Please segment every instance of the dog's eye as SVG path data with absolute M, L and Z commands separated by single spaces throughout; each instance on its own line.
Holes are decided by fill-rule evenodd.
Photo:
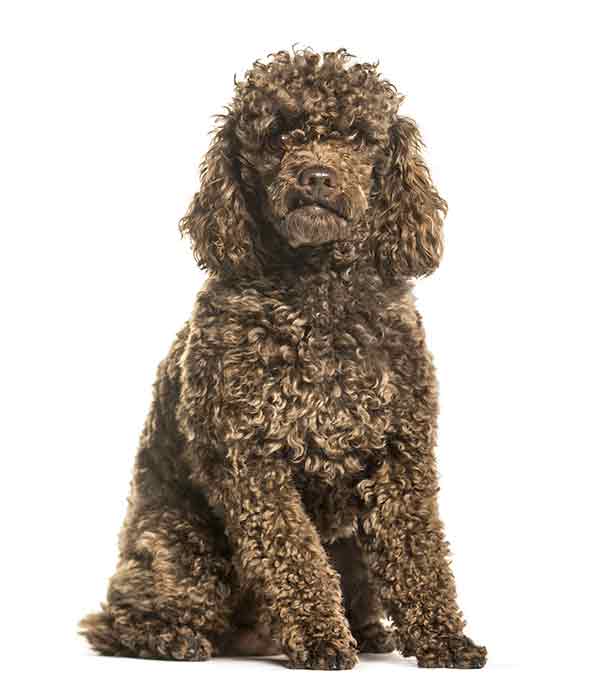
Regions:
M 364 134 L 358 131 L 353 131 L 347 138 L 348 143 L 356 150 L 360 150 L 364 148 L 366 144 L 366 138 Z
M 307 140 L 306 133 L 301 129 L 295 129 L 295 130 L 283 132 L 279 134 L 279 147 L 284 149 L 294 145 L 299 145 L 304 144 Z
M 289 141 L 289 137 L 287 133 L 274 133 L 269 136 L 267 143 L 270 149 L 275 150 L 279 150 L 283 148 Z

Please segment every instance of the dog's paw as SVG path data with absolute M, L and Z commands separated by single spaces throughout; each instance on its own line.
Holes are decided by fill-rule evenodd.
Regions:
M 347 670 L 353 668 L 358 660 L 357 655 L 356 642 L 346 625 L 340 625 L 327 630 L 319 631 L 319 634 L 308 635 L 304 634 L 300 635 L 296 634 L 286 644 L 284 650 L 289 661 L 289 668 L 317 670 Z
M 341 647 L 335 644 L 322 641 L 307 647 L 292 654 L 288 655 L 289 660 L 288 664 L 290 668 L 298 669 L 321 670 L 348 670 L 354 667 L 358 663 L 357 650 L 349 646 L 345 647 Z
M 487 651 L 485 647 L 478 646 L 469 638 L 463 635 L 451 635 L 434 646 L 430 644 L 427 649 L 416 648 L 418 666 L 426 668 L 446 668 L 479 669 L 485 665 L 487 658 Z
M 353 632 L 358 644 L 358 651 L 362 653 L 381 654 L 394 652 L 398 647 L 398 639 L 394 629 L 378 622 L 372 623 L 354 631 Z
M 183 628 L 176 631 L 165 631 L 153 636 L 149 640 L 150 651 L 147 656 L 162 659 L 184 661 L 204 661 L 212 657 L 214 653 L 214 648 L 212 644 L 208 639 L 201 635 L 193 632 L 187 628 Z

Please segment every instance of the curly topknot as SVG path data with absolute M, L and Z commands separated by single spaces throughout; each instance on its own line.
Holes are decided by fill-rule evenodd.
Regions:
M 386 143 L 391 122 L 404 98 L 390 82 L 381 78 L 377 63 L 349 63 L 354 56 L 342 48 L 334 52 L 326 52 L 322 56 L 307 49 L 293 52 L 281 51 L 269 55 L 270 62 L 255 61 L 252 68 L 246 72 L 244 81 L 235 81 L 235 92 L 232 107 L 241 117 L 237 132 L 239 138 L 247 146 L 259 143 L 279 121 L 288 128 L 307 128 L 312 136 L 339 134 L 343 135 L 358 131 L 369 143 Z

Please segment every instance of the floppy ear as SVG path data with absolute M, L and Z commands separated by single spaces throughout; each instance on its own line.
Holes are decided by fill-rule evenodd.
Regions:
M 191 239 L 194 256 L 200 266 L 220 275 L 242 274 L 258 272 L 258 264 L 253 247 L 254 222 L 247 208 L 243 192 L 234 117 L 229 115 L 219 117 L 225 121 L 215 132 L 210 147 L 200 168 L 200 190 L 195 194 L 186 214 L 180 221 L 180 231 Z
M 429 171 L 421 156 L 422 144 L 417 126 L 411 119 L 397 117 L 390 127 L 388 149 L 382 162 L 375 170 L 375 183 L 372 202 L 374 230 L 372 236 L 376 261 L 382 275 L 392 278 L 398 275 L 417 277 L 430 274 L 437 268 L 443 251 L 442 225 L 448 207 L 431 182 Z

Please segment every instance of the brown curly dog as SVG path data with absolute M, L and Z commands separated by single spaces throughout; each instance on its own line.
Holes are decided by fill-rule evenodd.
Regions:
M 293 667 L 314 669 L 349 669 L 357 662 L 357 653 L 400 651 L 427 667 L 479 668 L 485 664 L 486 650 L 465 637 L 436 500 L 438 484 L 434 454 L 438 405 L 434 370 L 411 289 L 412 279 L 432 272 L 440 261 L 445 203 L 431 183 L 414 122 L 397 114 L 403 98 L 377 71 L 377 65 L 352 63 L 350 54 L 343 49 L 320 55 L 309 50 L 277 53 L 247 71 L 217 129 L 201 170 L 201 186 L 180 226 L 192 242 L 195 259 L 210 272 L 191 316 L 159 368 L 152 405 L 137 454 L 128 512 L 120 539 L 120 560 L 101 611 L 82 620 L 82 631 L 96 651 L 109 655 L 202 661 L 216 654 L 285 654 Z

